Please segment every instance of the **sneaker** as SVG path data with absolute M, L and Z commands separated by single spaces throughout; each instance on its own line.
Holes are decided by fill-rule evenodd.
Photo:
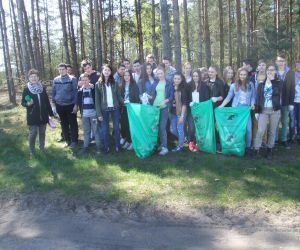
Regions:
M 72 142 L 69 146 L 70 149 L 76 149 L 77 147 L 77 142 Z
M 120 139 L 120 143 L 122 146 L 125 142 L 125 139 L 123 138 Z
M 195 146 L 193 150 L 193 152 L 195 152 L 199 151 L 199 149 L 197 145 L 195 143 Z
M 109 152 L 109 148 L 103 148 L 102 150 L 103 154 L 108 154 Z
M 282 146 L 286 149 L 290 149 L 290 148 L 289 144 L 285 141 L 286 142 L 282 142 Z
M 159 155 L 163 156 L 167 154 L 169 152 L 167 148 L 166 147 L 162 147 L 159 153 Z
M 127 148 L 127 150 L 131 151 L 132 149 L 133 151 L 133 147 L 131 142 Z
M 127 149 L 130 145 L 131 144 L 126 141 L 124 145 L 122 147 L 123 149 Z
M 194 152 L 195 145 L 194 142 L 190 142 L 188 146 L 188 147 L 191 152 Z
M 119 153 L 121 151 L 120 147 L 116 147 L 115 150 L 116 153 Z
M 181 152 L 183 149 L 183 147 L 177 146 L 173 149 L 172 148 L 172 152 Z

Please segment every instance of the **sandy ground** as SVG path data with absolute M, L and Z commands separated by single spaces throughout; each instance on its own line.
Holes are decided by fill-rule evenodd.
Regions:
M 225 211 L 209 209 L 199 209 L 193 213 L 185 211 L 188 216 L 183 213 L 173 213 L 154 208 L 150 209 L 142 206 L 126 207 L 119 204 L 94 203 L 90 204 L 68 200 L 56 194 L 44 195 L 38 194 L 23 196 L 17 196 L 13 198 L 0 198 L 0 249 L 300 249 L 300 231 L 299 214 L 294 210 L 294 214 L 282 212 L 276 215 L 277 220 L 272 219 L 273 215 L 269 213 L 265 214 L 244 214 L 240 211 Z M 283 222 L 289 219 L 289 223 Z

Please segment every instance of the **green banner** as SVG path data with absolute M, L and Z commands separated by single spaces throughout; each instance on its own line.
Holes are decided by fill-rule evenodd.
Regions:
M 250 107 L 223 107 L 221 108 L 216 108 L 215 113 L 216 121 L 220 137 L 221 144 L 222 148 L 222 153 L 228 155 L 232 155 L 243 156 L 245 152 L 246 129 L 250 113 Z
M 155 149 L 157 143 L 158 135 L 158 128 L 160 112 L 159 108 L 149 105 L 130 103 L 126 105 L 127 108 L 130 131 L 132 142 L 133 147 L 135 152 L 138 157 L 143 159 L 151 155 Z
M 216 153 L 216 148 L 215 129 L 214 122 L 213 107 L 212 102 L 213 101 L 209 100 L 208 101 L 197 103 L 194 104 L 191 109 L 194 122 L 196 130 L 196 137 L 197 145 L 201 151 L 202 151 L 210 153 Z

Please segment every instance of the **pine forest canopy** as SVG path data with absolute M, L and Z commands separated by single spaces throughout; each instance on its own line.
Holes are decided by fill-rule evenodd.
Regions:
M 187 61 L 191 61 L 194 67 L 207 66 L 214 64 L 219 64 L 221 69 L 228 65 L 232 65 L 236 68 L 241 65 L 242 58 L 251 58 L 255 61 L 261 58 L 268 60 L 273 59 L 279 51 L 286 51 L 290 63 L 300 56 L 300 1 L 292 0 L 283 1 L 279 0 L 182 0 L 178 1 L 156 0 L 27 0 L 0 0 L 1 53 L 0 58 L 4 59 L 0 66 L 4 73 L 8 88 L 11 102 L 15 102 L 14 84 L 25 78 L 29 68 L 37 68 L 40 72 L 43 79 L 53 79 L 56 73 L 56 67 L 61 61 L 72 65 L 76 76 L 81 72 L 80 65 L 81 60 L 87 58 L 91 59 L 96 69 L 99 69 L 104 62 L 108 61 L 114 66 L 123 58 L 128 58 L 132 61 L 139 58 L 142 62 L 147 54 L 153 53 L 159 62 L 164 55 L 172 58 L 177 69 L 181 69 L 181 64 Z

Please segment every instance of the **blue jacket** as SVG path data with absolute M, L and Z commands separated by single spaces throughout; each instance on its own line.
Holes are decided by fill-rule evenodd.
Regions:
M 144 84 L 144 80 L 142 79 L 139 80 L 138 85 L 139 89 L 139 93 L 140 97 L 146 92 L 149 95 L 151 95 L 152 85 L 159 81 L 155 78 L 154 77 L 154 81 L 153 84 L 151 84 L 150 80 L 147 80 L 144 85 L 143 82 Z
M 68 75 L 60 76 L 56 77 L 53 81 L 52 86 L 52 102 L 61 105 L 67 105 L 76 104 L 77 102 L 77 79 L 74 77 L 67 74 Z
M 240 95 L 241 91 L 240 87 L 236 92 L 235 85 L 236 87 L 236 83 L 233 83 L 230 87 L 227 97 L 224 99 L 229 102 L 230 101 L 231 101 L 233 97 L 232 106 L 233 107 L 237 107 L 239 103 Z M 251 82 L 249 82 L 247 89 L 246 101 L 248 106 L 254 105 L 255 103 L 255 98 L 256 90 L 254 84 Z
M 166 80 L 165 89 L 165 99 L 167 99 L 170 101 L 167 104 L 168 108 L 171 108 L 172 106 L 173 101 L 174 97 L 174 89 L 173 85 L 170 81 Z M 156 97 L 156 88 L 159 82 L 160 81 L 154 81 L 156 82 L 152 84 L 151 90 L 151 94 L 152 98 L 150 102 L 152 106 Z

